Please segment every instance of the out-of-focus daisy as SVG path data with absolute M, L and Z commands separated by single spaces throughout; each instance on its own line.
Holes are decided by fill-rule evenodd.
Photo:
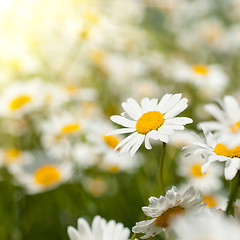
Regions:
M 112 135 L 126 133 L 132 133 L 117 145 L 114 150 L 121 148 L 119 153 L 130 151 L 130 155 L 133 156 L 139 148 L 144 141 L 146 149 L 151 149 L 150 139 L 159 140 L 163 142 L 169 142 L 169 135 L 174 134 L 174 130 L 184 130 L 184 125 L 192 122 L 192 119 L 185 117 L 174 117 L 183 111 L 187 108 L 187 101 L 186 97 L 181 99 L 182 94 L 165 94 L 158 104 L 158 99 L 143 98 L 141 102 L 141 107 L 134 99 L 130 98 L 125 102 L 122 103 L 122 107 L 126 111 L 121 114 L 122 116 L 115 115 L 111 116 L 111 120 L 116 123 L 125 127 L 111 132 L 107 135 Z
M 194 153 L 189 155 L 188 156 L 186 151 L 182 152 L 178 159 L 178 169 L 177 174 L 181 176 L 186 178 L 187 183 L 196 187 L 200 190 L 204 192 L 210 192 L 215 190 L 219 190 L 222 186 L 222 183 L 219 177 L 221 176 L 221 166 L 215 164 L 210 168 L 206 172 L 204 175 L 201 171 L 201 167 L 204 163 L 203 159 L 199 153 Z
M 226 196 L 226 194 L 223 194 L 218 192 L 214 192 L 208 191 L 210 192 L 202 192 L 203 198 L 203 203 L 206 203 L 206 207 L 209 208 L 214 207 L 218 209 L 221 209 L 225 211 L 227 207 L 227 203 L 228 199 Z
M 118 154 L 119 149 L 115 152 L 113 151 L 118 144 L 124 139 L 117 135 L 110 135 L 106 136 L 107 133 L 113 130 L 113 126 L 107 122 L 103 119 L 100 121 L 96 121 L 92 124 L 89 124 L 89 129 L 86 134 L 87 138 L 98 150 L 99 156 L 101 156 L 101 160 L 98 165 L 99 167 L 111 172 L 126 171 L 131 171 L 137 168 L 142 163 L 138 155 L 132 158 L 127 154 L 121 155 Z
M 34 79 L 28 82 L 16 82 L 11 84 L 4 89 L 1 95 L 0 106 L 0 115 L 6 116 L 9 117 L 20 117 L 27 113 L 37 111 L 43 106 L 44 102 L 43 96 L 41 93 L 42 81 L 41 83 L 38 79 Z
M 231 237 L 231 240 L 236 240 L 240 239 L 240 235 L 239 224 L 233 219 L 228 217 L 223 214 L 215 214 L 207 212 L 202 213 L 195 216 L 191 216 L 187 215 L 176 220 L 173 225 L 175 233 L 177 237 L 177 240 L 201 240 L 206 239 L 227 240 Z
M 201 64 L 189 65 L 183 62 L 178 61 L 180 62 L 176 62 L 172 64 L 175 66 L 170 69 L 170 73 L 174 79 L 175 80 L 181 82 L 188 82 L 196 86 L 202 95 L 206 97 L 210 97 L 212 98 L 221 94 L 227 86 L 229 80 L 227 76 L 223 71 L 220 66 L 216 65 L 209 65 Z M 218 86 L 216 89 L 216 85 Z
M 31 161 L 32 159 L 32 157 L 30 153 L 23 151 L 17 148 L 5 148 L 0 150 L 0 165 L 6 165 L 4 166 L 19 164 L 27 163 Z
M 103 178 L 97 177 L 92 178 L 90 177 L 86 177 L 82 180 L 83 182 L 83 187 L 90 193 L 96 197 L 102 196 L 102 195 L 106 193 L 108 189 L 108 185 L 107 181 Z
M 199 140 L 193 143 L 194 146 L 191 151 L 196 152 L 202 155 L 206 160 L 204 164 L 202 165 L 201 170 L 202 173 L 205 174 L 210 164 L 216 161 L 225 162 L 226 162 L 224 172 L 225 177 L 227 180 L 231 180 L 236 174 L 237 172 L 240 168 L 240 144 L 235 141 L 229 143 L 229 139 L 225 140 L 217 138 L 210 132 L 203 131 L 207 142 L 203 141 L 199 136 Z
M 217 120 L 215 121 L 211 121 L 201 122 L 198 126 L 199 128 L 203 128 L 208 130 L 210 131 L 214 131 L 219 135 L 225 134 L 229 134 L 230 133 L 234 138 L 234 134 L 235 135 L 239 136 L 240 132 L 240 108 L 239 104 L 235 98 L 231 96 L 227 95 L 228 96 L 224 96 L 223 100 L 219 101 L 220 107 L 218 105 L 214 104 L 209 104 L 205 105 L 204 109 L 212 116 Z
M 92 223 L 92 226 L 89 226 L 88 222 L 83 218 L 79 218 L 78 221 L 78 228 L 76 229 L 72 227 L 73 226 L 68 227 L 68 234 L 70 239 L 73 240 L 83 240 L 81 239 L 90 240 L 94 239 L 105 240 L 116 240 L 120 239 L 123 240 L 127 240 L 129 239 L 130 231 L 128 228 L 124 227 L 122 223 L 117 223 L 113 220 L 108 221 L 108 222 L 103 218 L 99 216 L 95 216 Z
M 202 209 L 205 205 L 201 204 L 202 200 L 202 196 L 200 192 L 191 187 L 183 193 L 179 192 L 176 187 L 172 187 L 172 189 L 167 192 L 165 197 L 161 196 L 158 198 L 154 197 L 150 197 L 149 200 L 150 204 L 146 207 L 142 208 L 144 214 L 152 218 L 151 220 L 137 222 L 136 225 L 132 228 L 133 232 L 138 233 L 142 233 L 146 234 L 140 238 L 145 239 L 151 237 L 149 236 L 154 236 L 164 231 L 168 234 L 170 233 L 172 227 L 171 223 L 174 218 L 180 215 L 183 215 L 187 213 L 191 213 L 191 212 L 195 214 Z
M 84 131 L 85 126 L 85 122 L 83 118 L 77 117 L 72 114 L 68 112 L 63 112 L 60 114 L 58 113 L 54 114 L 47 119 L 39 123 L 39 131 L 41 132 L 42 136 L 41 140 L 44 147 L 48 150 L 50 154 L 57 157 L 69 154 L 70 148 L 70 141 L 74 136 L 82 134 Z
M 55 188 L 64 182 L 68 181 L 72 177 L 73 173 L 72 163 L 68 162 L 62 162 L 62 163 L 48 160 L 47 157 L 38 154 L 34 154 L 36 159 L 29 164 L 25 164 L 20 166 L 11 166 L 11 171 L 14 176 L 16 184 L 23 186 L 29 194 L 33 194 L 49 190 Z

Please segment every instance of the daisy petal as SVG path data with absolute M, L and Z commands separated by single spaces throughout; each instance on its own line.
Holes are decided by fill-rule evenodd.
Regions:
M 118 115 L 114 115 L 110 117 L 111 120 L 116 123 L 125 127 L 135 127 L 136 123 L 136 121 L 133 121 Z

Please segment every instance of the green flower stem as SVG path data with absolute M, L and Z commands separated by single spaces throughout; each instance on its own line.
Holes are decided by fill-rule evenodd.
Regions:
M 240 184 L 240 172 L 238 171 L 234 179 L 231 181 L 230 186 L 230 191 L 228 205 L 226 210 L 226 214 L 231 214 L 233 202 L 235 201 L 237 197 Z
M 165 195 L 166 194 L 164 181 L 163 172 L 164 165 L 164 161 L 166 150 L 166 144 L 167 143 L 163 142 L 162 152 L 161 155 L 160 164 L 159 171 L 160 169 L 159 175 L 160 173 L 159 177 L 160 175 L 160 183 L 162 194 L 163 195 Z
M 134 233 L 131 238 L 130 240 L 134 240 L 135 239 L 137 234 L 135 233 Z

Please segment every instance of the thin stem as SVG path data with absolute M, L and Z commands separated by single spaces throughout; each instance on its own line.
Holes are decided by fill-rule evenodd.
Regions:
M 137 234 L 135 233 L 134 233 L 131 238 L 130 240 L 134 240 Z
M 235 177 L 231 182 L 229 198 L 228 205 L 226 210 L 226 214 L 230 214 L 231 212 L 233 203 L 236 199 L 238 192 L 240 184 L 240 172 L 238 171 Z
M 160 169 L 159 175 L 160 173 L 160 183 L 162 194 L 163 195 L 165 195 L 166 194 L 164 181 L 163 172 L 164 165 L 164 161 L 166 150 L 166 144 L 167 143 L 163 142 L 162 153 L 161 152 L 160 166 L 159 171 Z

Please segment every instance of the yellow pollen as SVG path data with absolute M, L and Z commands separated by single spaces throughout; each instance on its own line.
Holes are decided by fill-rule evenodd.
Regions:
M 230 127 L 231 131 L 234 133 L 238 132 L 240 129 L 240 122 L 239 120 L 236 124 Z
M 203 173 L 202 175 L 201 169 L 201 165 L 192 165 L 191 170 L 191 175 L 195 177 L 203 177 L 204 175 Z
M 103 140 L 105 141 L 108 146 L 114 149 L 119 143 L 119 141 L 116 137 L 112 136 L 103 136 Z
M 80 128 L 79 124 L 71 124 L 67 125 L 63 127 L 62 126 L 61 133 L 66 134 L 70 134 L 75 132 L 80 129 Z
M 146 134 L 151 131 L 153 130 L 157 130 L 162 126 L 164 122 L 164 118 L 163 114 L 158 111 L 149 111 L 151 112 L 144 113 L 138 120 L 136 124 L 136 129 L 138 133 L 142 134 Z
M 60 179 L 60 173 L 58 169 L 55 166 L 51 165 L 46 165 L 36 170 L 34 174 L 35 179 L 36 183 L 37 183 L 44 186 L 48 186 L 56 184 Z
M 158 218 L 157 216 L 155 222 L 154 220 L 155 225 L 157 225 L 159 227 L 163 228 L 167 228 L 169 226 L 169 222 L 172 217 L 179 215 L 183 215 L 185 211 L 184 208 L 183 208 L 179 206 L 175 206 L 175 207 L 170 208 L 162 213 Z
M 22 95 L 24 96 L 20 96 L 14 99 L 10 104 L 10 105 L 11 110 L 16 110 L 20 108 L 26 104 L 26 103 L 30 102 L 31 98 L 28 96 Z
M 203 203 L 206 203 L 207 201 L 207 205 L 205 205 L 209 208 L 212 207 L 216 207 L 217 205 L 215 200 L 213 196 L 205 195 L 203 201 Z
M 228 157 L 233 158 L 235 157 L 240 158 L 240 146 L 238 146 L 233 149 L 229 150 L 225 145 L 221 144 L 217 144 L 214 149 L 214 151 L 216 154 Z
M 203 65 L 194 65 L 193 67 L 193 71 L 198 74 L 203 75 L 209 74 L 208 73 L 209 71 L 207 67 Z

